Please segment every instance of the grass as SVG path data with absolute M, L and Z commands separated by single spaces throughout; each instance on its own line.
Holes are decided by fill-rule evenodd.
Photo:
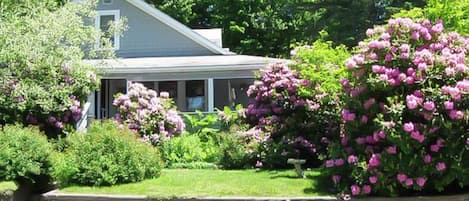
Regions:
M 314 170 L 306 171 L 307 179 L 296 178 L 295 172 L 290 170 L 274 171 L 238 170 L 212 170 L 164 169 L 160 177 L 156 179 L 147 180 L 137 183 L 127 184 L 108 187 L 77 187 L 77 186 L 61 189 L 62 192 L 77 193 L 112 194 L 139 195 L 144 195 L 152 197 L 166 198 L 171 197 L 210 196 L 222 197 L 237 196 L 266 196 L 273 197 L 292 196 L 305 197 L 310 196 L 329 195 L 322 184 L 319 171 Z
M 0 182 L 0 193 L 3 192 L 5 192 L 10 190 L 14 191 L 12 190 L 16 190 L 16 185 L 12 182 Z

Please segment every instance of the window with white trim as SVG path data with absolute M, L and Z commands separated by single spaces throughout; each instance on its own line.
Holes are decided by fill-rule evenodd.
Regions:
M 100 10 L 102 11 L 97 11 L 97 15 L 95 21 L 95 23 L 96 29 L 101 31 L 101 35 L 98 40 L 96 44 L 96 49 L 100 49 L 104 47 L 105 46 L 107 41 L 109 41 L 114 49 L 118 50 L 120 46 L 120 40 L 118 32 L 114 30 L 112 30 L 112 26 L 118 25 L 117 24 L 120 18 L 120 11 L 118 10 Z M 108 39 L 109 40 L 104 40 L 104 38 Z

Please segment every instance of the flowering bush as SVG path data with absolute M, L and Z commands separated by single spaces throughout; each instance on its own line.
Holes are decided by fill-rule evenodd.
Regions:
M 86 3 L 81 4 L 67 3 L 63 6 L 50 11 L 40 5 L 36 8 L 38 12 L 29 12 L 19 17 L 8 17 L 0 19 L 0 79 L 0 124 L 18 123 L 37 125 L 51 137 L 73 128 L 74 123 L 81 117 L 81 106 L 87 99 L 87 95 L 97 89 L 99 80 L 90 66 L 85 66 L 82 61 L 85 53 L 81 47 L 91 46 L 95 43 L 94 36 L 94 29 L 84 24 L 83 17 L 89 16 L 94 7 Z
M 427 20 L 416 22 L 404 18 L 390 19 L 388 25 L 376 27 L 367 31 L 368 38 L 359 44 L 356 54 L 345 62 L 352 76 L 348 80 L 344 78 L 341 82 L 347 94 L 344 98 L 346 104 L 342 112 L 342 118 L 346 123 L 340 139 L 330 143 L 328 157 L 325 166 L 333 181 L 340 191 L 356 196 L 372 194 L 401 195 L 416 191 L 435 189 L 441 191 L 447 186 L 456 182 L 461 186 L 469 184 L 469 119 L 468 115 L 469 101 L 469 71 L 466 57 L 469 50 L 469 41 L 456 33 L 445 33 L 441 20 L 434 24 Z
M 116 119 L 121 125 L 126 124 L 131 129 L 140 134 L 144 141 L 148 141 L 155 145 L 162 141 L 168 140 L 173 136 L 182 133 L 185 127 L 183 120 L 179 115 L 171 99 L 167 95 L 167 93 L 162 93 L 159 98 L 154 90 L 148 89 L 140 83 L 129 83 L 128 94 L 117 94 L 113 104 L 118 108 L 118 113 L 115 117 Z
M 259 165 L 263 160 L 268 167 L 275 167 L 286 166 L 286 159 L 289 157 L 310 157 L 316 154 L 318 147 L 318 143 L 327 141 L 327 129 L 316 129 L 327 127 L 326 118 L 318 118 L 322 112 L 321 106 L 327 94 L 323 93 L 308 93 L 310 82 L 300 78 L 298 73 L 292 70 L 285 63 L 274 63 L 261 70 L 259 78 L 249 88 L 247 92 L 249 97 L 254 100 L 249 104 L 246 111 L 246 121 L 254 127 L 249 133 L 249 137 L 253 134 L 262 134 L 262 136 L 253 136 L 253 138 L 262 140 L 261 145 Z M 260 128 L 262 132 L 257 132 Z M 307 162 L 313 162 L 312 159 Z

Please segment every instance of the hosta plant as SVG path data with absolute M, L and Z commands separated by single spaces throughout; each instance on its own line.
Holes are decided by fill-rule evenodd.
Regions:
M 368 37 L 359 44 L 354 55 L 345 62 L 351 74 L 350 79 L 343 79 L 341 83 L 347 93 L 344 97 L 345 105 L 341 113 L 345 126 L 339 140 L 331 142 L 327 159 L 324 165 L 331 177 L 332 181 L 341 192 L 355 196 L 360 196 L 372 194 L 395 195 L 408 194 L 417 191 L 444 190 L 448 185 L 457 184 L 463 186 L 469 184 L 469 73 L 467 55 L 469 48 L 469 41 L 455 32 L 445 33 L 442 21 L 432 23 L 428 20 L 414 21 L 404 18 L 390 19 L 388 24 L 370 29 L 366 32 Z
M 140 83 L 129 83 L 129 88 L 127 94 L 117 94 L 113 104 L 118 108 L 118 113 L 115 117 L 118 122 L 123 126 L 126 125 L 130 129 L 136 131 L 141 136 L 144 141 L 148 141 L 155 145 L 162 141 L 168 140 L 173 136 L 182 133 L 185 127 L 184 123 L 172 101 L 164 92 L 159 98 L 154 90 L 148 89 Z

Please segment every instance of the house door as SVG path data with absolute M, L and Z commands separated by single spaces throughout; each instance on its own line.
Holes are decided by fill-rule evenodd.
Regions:
M 99 119 L 112 118 L 117 112 L 117 108 L 113 105 L 114 97 L 116 94 L 121 93 L 125 94 L 127 90 L 127 80 L 123 79 L 102 79 L 101 82 L 101 89 L 99 93 L 98 92 L 99 101 L 97 101 L 97 106 L 95 107 L 100 109 L 99 110 L 97 114 Z

